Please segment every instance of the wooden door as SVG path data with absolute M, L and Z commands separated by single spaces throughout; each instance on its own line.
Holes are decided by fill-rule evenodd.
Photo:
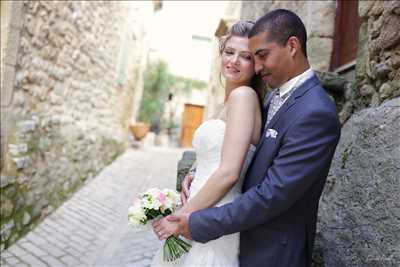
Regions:
M 335 23 L 335 29 L 334 44 L 330 69 L 333 70 L 337 69 L 339 67 L 356 59 L 357 54 L 358 42 L 358 36 L 360 24 L 360 20 L 358 14 L 358 1 L 356 0 L 346 1 L 348 0 L 337 0 L 337 7 Z
M 199 127 L 203 120 L 204 106 L 191 104 L 185 104 L 184 112 L 182 120 L 181 135 L 180 142 L 181 146 L 187 147 L 191 147 L 192 145 L 193 133 L 194 135 L 195 130 Z

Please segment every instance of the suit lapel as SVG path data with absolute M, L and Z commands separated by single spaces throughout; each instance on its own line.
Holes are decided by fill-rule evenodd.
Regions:
M 265 111 L 266 112 L 267 112 L 271 102 L 272 101 L 273 93 L 276 90 L 272 90 L 274 91 L 269 92 L 267 96 L 263 106 L 265 107 L 263 107 Z
M 317 84 L 319 83 L 319 82 L 318 78 L 314 75 L 309 79 L 307 80 L 295 90 L 283 105 L 274 116 L 266 127 L 263 127 L 263 131 L 260 142 L 259 143 L 257 147 L 256 154 L 266 138 L 266 130 L 272 128 L 277 122 L 289 109 L 292 106 L 296 103 L 296 99 L 302 96 L 306 92 Z M 272 96 L 272 92 L 269 97 L 270 98 L 268 102 L 267 102 L 265 118 L 267 115 L 268 109 L 271 102 Z
M 268 111 L 270 104 L 272 100 L 273 94 L 274 91 L 270 91 L 272 92 L 269 92 L 265 99 L 266 99 L 263 104 L 262 113 L 262 123 L 261 134 L 264 131 L 265 125 L 267 118 Z

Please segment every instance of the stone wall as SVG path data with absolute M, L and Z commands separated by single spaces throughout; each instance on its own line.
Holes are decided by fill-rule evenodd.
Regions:
M 1 168 L 1 250 L 8 246 L 30 229 L 42 218 L 57 207 L 77 189 L 123 152 L 127 145 L 128 133 L 128 125 L 132 116 L 134 94 L 141 96 L 137 84 L 141 71 L 137 66 L 142 59 L 144 49 L 141 43 L 143 28 L 131 27 L 136 15 L 143 11 L 137 8 L 133 9 L 129 3 L 102 1 L 12 1 L 6 2 L 17 6 L 11 6 L 10 23 L 6 51 L 18 51 L 2 58 L 2 67 L 6 66 L 4 76 L 2 71 L 1 137 L 2 141 Z M 3 100 L 4 95 L 8 96 L 8 102 Z
M 331 55 L 333 47 L 333 42 L 335 15 L 336 9 L 335 1 L 331 0 L 326 1 L 243 1 L 241 15 L 241 19 L 255 20 L 269 11 L 280 8 L 288 9 L 296 13 L 302 20 L 307 30 L 308 37 L 307 50 L 310 63 L 313 69 L 320 71 L 328 71 L 330 64 Z
M 355 109 L 359 110 L 366 107 L 376 107 L 386 100 L 400 96 L 400 17 L 400 2 L 396 1 L 359 1 L 359 14 L 361 21 L 359 36 L 358 52 L 356 70 L 356 94 L 354 104 Z
M 399 225 L 400 211 L 399 201 L 400 173 L 398 166 L 400 155 L 399 145 L 400 121 L 400 70 L 400 3 L 396 1 L 359 1 L 359 13 L 361 20 L 356 68 L 356 82 L 348 92 L 345 105 L 354 112 L 342 128 L 342 136 L 336 151 L 328 179 L 320 204 L 319 221 L 314 258 L 316 266 L 398 266 L 400 261 Z

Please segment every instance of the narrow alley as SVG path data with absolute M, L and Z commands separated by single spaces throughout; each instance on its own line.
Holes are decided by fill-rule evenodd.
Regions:
M 175 188 L 177 163 L 182 154 L 183 149 L 177 149 L 154 147 L 147 147 L 140 150 L 129 149 L 96 177 L 83 186 L 75 195 L 56 210 L 27 235 L 1 254 L 1 266 L 7 267 L 12 266 L 123 266 L 149 266 L 152 258 L 160 243 L 151 231 L 133 229 L 127 222 L 127 210 L 133 197 L 138 193 L 151 187 L 168 188 Z

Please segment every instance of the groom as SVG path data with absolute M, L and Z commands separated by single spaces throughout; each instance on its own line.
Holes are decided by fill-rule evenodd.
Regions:
M 269 12 L 256 22 L 250 34 L 250 48 L 255 59 L 255 70 L 271 88 L 275 88 L 265 99 L 263 135 L 257 147 L 257 151 L 245 177 L 241 195 L 233 202 L 220 207 L 209 208 L 189 214 L 169 216 L 169 220 L 176 222 L 178 226 L 175 234 L 180 234 L 199 242 L 204 243 L 228 234 L 240 232 L 240 267 L 265 266 L 310 266 L 315 235 L 319 199 L 326 180 L 334 152 L 340 136 L 340 125 L 335 107 L 309 66 L 306 49 L 306 31 L 304 25 L 298 16 L 291 11 L 280 9 Z

